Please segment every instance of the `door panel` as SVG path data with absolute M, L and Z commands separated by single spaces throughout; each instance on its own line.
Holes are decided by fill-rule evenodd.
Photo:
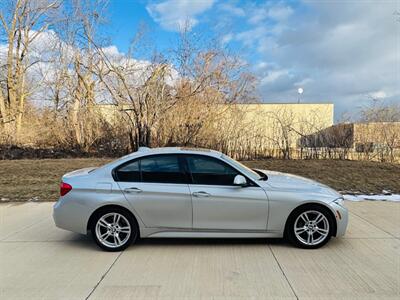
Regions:
M 193 210 L 193 229 L 210 229 L 233 230 L 266 230 L 267 226 L 268 210 L 268 200 L 266 194 L 262 188 L 258 187 L 247 187 L 200 185 L 189 185 L 192 196 Z
M 190 192 L 187 182 L 187 178 L 183 170 L 178 156 L 174 154 L 159 154 L 146 156 L 124 164 L 117 169 L 115 173 L 118 183 L 126 198 L 139 215 L 146 227 L 157 227 L 188 228 L 192 228 L 192 208 Z
M 161 227 L 184 228 L 192 228 L 192 210 L 191 199 L 189 189 L 187 184 L 146 183 L 122 182 L 118 182 L 119 185 L 125 196 L 147 227 Z

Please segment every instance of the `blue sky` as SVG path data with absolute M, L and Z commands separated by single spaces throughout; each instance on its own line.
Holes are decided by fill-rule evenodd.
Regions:
M 284 0 L 266 1 L 172 0 L 151 1 L 139 0 L 110 0 L 108 11 L 108 23 L 103 28 L 105 35 L 111 36 L 111 43 L 117 47 L 119 51 L 126 52 L 130 41 L 137 31 L 142 22 L 147 26 L 149 43 L 161 52 L 171 48 L 177 37 L 179 26 L 189 21 L 192 30 L 210 38 L 216 38 L 228 48 L 240 54 L 258 79 L 258 92 L 261 99 L 266 102 L 296 102 L 298 97 L 296 90 L 300 87 L 304 88 L 302 102 L 333 102 L 336 108 L 335 119 L 340 119 L 343 113 L 352 114 L 355 110 L 368 104 L 373 97 L 385 102 L 400 102 L 400 21 L 395 12 L 400 12 L 400 1 L 392 0 L 370 1 L 366 0 L 342 1 L 304 1 Z

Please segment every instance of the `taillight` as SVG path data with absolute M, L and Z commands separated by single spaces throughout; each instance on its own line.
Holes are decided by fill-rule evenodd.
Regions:
M 67 183 L 61 182 L 60 185 L 60 196 L 63 196 L 67 194 L 68 192 L 72 190 L 72 186 L 71 185 Z

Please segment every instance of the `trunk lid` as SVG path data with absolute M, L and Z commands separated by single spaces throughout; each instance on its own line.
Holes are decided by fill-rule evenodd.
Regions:
M 74 177 L 84 176 L 88 174 L 92 171 L 98 168 L 94 167 L 86 167 L 88 168 L 84 168 L 76 170 L 75 170 L 71 172 L 64 174 L 62 178 L 65 179 L 71 178 Z

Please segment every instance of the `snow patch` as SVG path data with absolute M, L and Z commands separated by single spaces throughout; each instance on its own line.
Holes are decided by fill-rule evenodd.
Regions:
M 344 200 L 353 201 L 362 201 L 366 200 L 373 201 L 387 201 L 400 202 L 400 194 L 382 195 L 357 195 L 343 194 Z

